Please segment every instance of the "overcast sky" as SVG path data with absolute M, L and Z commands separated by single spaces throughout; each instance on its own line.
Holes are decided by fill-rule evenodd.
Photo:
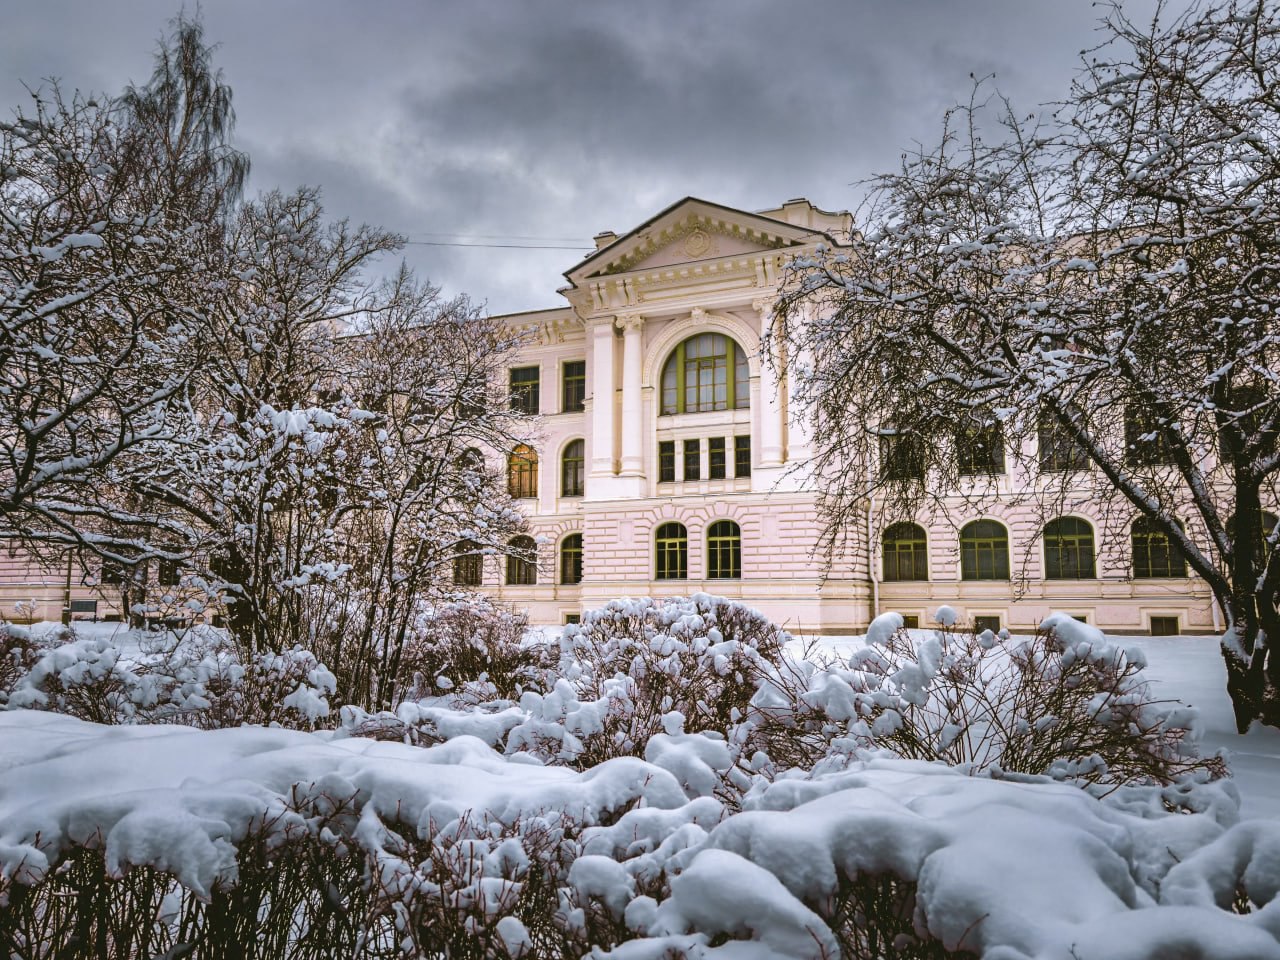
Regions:
M 1097 9 L 1087 0 L 615 0 L 458 1 L 215 0 L 202 9 L 207 38 L 221 45 L 216 58 L 234 92 L 238 145 L 252 155 L 251 191 L 319 184 L 330 213 L 391 228 L 417 240 L 561 245 L 577 248 L 545 250 L 414 245 L 405 249 L 408 262 L 448 292 L 465 292 L 499 312 L 563 305 L 555 291 L 600 230 L 624 232 L 686 194 L 755 211 L 801 195 L 827 209 L 853 208 L 859 197 L 856 181 L 895 165 L 914 139 L 933 140 L 945 108 L 968 95 L 970 74 L 995 74 L 998 85 L 1024 110 L 1065 95 L 1083 49 L 1097 44 Z M 60 76 L 65 86 L 116 94 L 127 81 L 146 81 L 156 41 L 183 3 L 154 0 L 119 3 L 43 0 L 7 6 L 0 38 L 0 101 L 7 111 L 28 98 L 22 85 Z M 1137 20 L 1150 10 L 1150 0 L 1127 0 L 1125 6 Z

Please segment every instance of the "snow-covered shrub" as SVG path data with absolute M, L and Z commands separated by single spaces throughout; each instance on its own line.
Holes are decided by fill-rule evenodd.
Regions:
M 207 729 L 230 727 L 248 723 L 314 729 L 329 713 L 328 698 L 335 690 L 334 676 L 307 650 L 260 654 L 244 664 L 222 631 L 194 629 L 175 634 L 144 635 L 129 649 L 124 639 L 100 636 L 78 636 L 71 630 L 55 631 L 37 645 L 28 634 L 21 641 L 27 665 L 4 693 L 0 707 L 45 709 L 104 724 L 137 723 L 181 723 Z
M 103 724 L 129 722 L 137 717 L 138 711 L 156 705 L 151 685 L 121 659 L 121 648 L 109 639 L 101 637 L 78 637 L 69 631 L 58 636 L 61 641 L 41 648 L 30 668 L 15 682 L 6 699 L 9 709 L 42 708 Z
M 445 694 L 467 704 L 499 699 L 518 699 L 522 692 L 542 682 L 546 656 L 545 648 L 525 641 L 529 623 L 526 614 L 483 597 L 440 605 L 427 610 L 416 620 L 412 636 L 406 640 L 399 673 L 413 682 L 404 684 L 409 700 Z
M 884 748 L 904 758 L 940 761 L 970 772 L 1041 774 L 1088 784 L 1169 783 L 1186 775 L 1216 777 L 1226 773 L 1221 760 L 1198 756 L 1197 713 L 1179 703 L 1157 700 L 1142 673 L 1146 661 L 1139 650 L 1111 642 L 1097 630 L 1060 613 L 1046 619 L 1034 637 L 1017 639 L 987 631 L 968 633 L 945 627 L 920 640 L 903 630 L 898 614 L 885 614 L 872 625 L 868 645 L 854 653 L 846 664 L 813 671 L 798 699 L 798 724 L 836 752 Z
M 4 707 L 10 693 L 21 678 L 27 675 L 34 666 L 39 656 L 39 645 L 26 628 L 7 623 L 0 622 L 0 707 Z
M 651 738 L 666 731 L 668 714 L 680 714 L 682 731 L 725 733 L 744 719 L 760 682 L 782 659 L 782 650 L 791 637 L 751 607 L 703 593 L 686 598 L 616 600 L 584 614 L 581 624 L 566 626 L 560 638 L 561 670 L 581 701 L 605 704 L 598 729 L 585 732 L 581 762 L 589 764 L 611 756 L 643 755 Z

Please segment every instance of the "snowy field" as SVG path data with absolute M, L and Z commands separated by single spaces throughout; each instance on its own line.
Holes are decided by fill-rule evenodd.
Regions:
M 345 708 L 315 732 L 257 727 L 202 730 L 171 724 L 102 726 L 48 711 L 0 710 L 0 940 L 5 936 L 4 905 L 15 890 L 56 888 L 62 864 L 77 851 L 101 850 L 107 876 L 126 884 L 139 866 L 162 872 L 188 891 L 187 907 L 170 898 L 155 923 L 178 930 L 181 910 L 198 911 L 220 883 L 254 884 L 245 845 L 272 852 L 315 848 L 357 853 L 376 879 L 352 912 L 386 921 L 366 937 L 406 956 L 437 955 L 430 939 L 462 913 L 461 935 L 488 944 L 478 955 L 534 958 L 548 950 L 544 921 L 579 954 L 630 960 L 750 960 L 852 956 L 949 956 L 980 956 L 993 960 L 1280 960 L 1280 731 L 1235 736 L 1216 639 L 1204 637 L 1116 638 L 1115 646 L 1072 622 L 1069 655 L 1110 664 L 1127 647 L 1143 650 L 1158 697 L 1181 700 L 1199 709 L 1207 751 L 1225 750 L 1235 776 L 1229 781 L 1099 790 L 1031 775 L 968 776 L 952 767 L 867 753 L 788 774 L 752 777 L 768 758 L 732 759 L 733 735 L 685 733 L 681 714 L 667 713 L 639 753 L 575 766 L 555 762 L 555 749 L 588 740 L 607 716 L 564 676 L 550 690 L 489 711 L 421 702 L 380 717 Z M 710 623 L 686 618 L 669 624 L 672 657 L 687 647 L 728 675 L 751 657 Z M 809 686 L 827 699 L 866 660 L 863 637 L 820 641 L 843 665 Z M 86 625 L 81 635 L 117 644 L 123 654 L 145 648 L 116 625 Z M 880 917 L 886 940 L 868 939 L 866 918 L 884 898 L 912 905 L 905 914 Z M 356 733 L 432 730 L 426 746 Z M 534 888 L 552 890 L 549 902 L 532 900 Z M 55 892 L 46 911 L 68 901 Z M 290 915 L 308 910 L 305 893 Z

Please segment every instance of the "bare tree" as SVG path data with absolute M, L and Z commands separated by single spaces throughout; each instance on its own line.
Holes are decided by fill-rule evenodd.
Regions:
M 1089 54 L 1070 97 L 1043 129 L 1021 123 L 1003 101 L 972 102 L 950 113 L 940 145 L 907 158 L 900 171 L 874 181 L 866 232 L 847 249 L 827 250 L 793 266 L 774 330 L 809 367 L 799 397 L 821 423 L 818 469 L 831 538 L 852 527 L 870 494 L 879 493 L 904 517 L 933 491 L 960 489 L 958 462 L 996 439 L 1026 470 L 1040 472 L 1035 495 L 1052 501 L 1083 494 L 1104 503 L 1113 537 L 1127 536 L 1132 520 L 1164 538 L 1209 587 L 1228 620 L 1222 648 L 1239 729 L 1256 719 L 1280 725 L 1280 659 L 1270 652 L 1280 637 L 1280 529 L 1264 522 L 1280 501 L 1280 289 L 1280 17 L 1264 3 L 1224 2 L 1169 18 L 1162 9 L 1148 29 L 1138 29 L 1115 8 L 1104 22 L 1111 40 Z M 986 141 L 995 119 L 1006 135 Z
M 98 557 L 115 566 L 138 568 L 126 579 L 137 580 L 148 557 L 174 558 L 181 533 L 152 515 L 145 498 L 115 481 L 190 431 L 189 386 L 209 351 L 208 303 L 221 270 L 223 217 L 240 193 L 248 160 L 228 144 L 233 124 L 229 89 L 214 69 L 198 23 L 178 18 L 158 49 L 152 81 L 113 100 L 63 94 L 55 81 L 10 123 L 0 125 L 0 471 L 0 519 L 6 535 L 22 538 L 38 553 L 72 548 L 95 574 Z

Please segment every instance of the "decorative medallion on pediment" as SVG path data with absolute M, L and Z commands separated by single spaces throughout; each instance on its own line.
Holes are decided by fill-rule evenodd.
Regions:
M 770 250 L 788 246 L 789 240 L 742 227 L 732 223 L 719 222 L 703 217 L 691 216 L 680 222 L 661 230 L 652 230 L 638 237 L 640 242 L 627 253 L 611 263 L 599 273 L 609 275 L 630 271 L 662 251 L 679 250 L 682 255 L 679 259 L 696 260 L 713 258 L 723 254 L 721 239 L 737 241 L 730 245 L 730 252 L 739 252 L 732 249 L 736 245 L 748 244 L 758 250 Z

